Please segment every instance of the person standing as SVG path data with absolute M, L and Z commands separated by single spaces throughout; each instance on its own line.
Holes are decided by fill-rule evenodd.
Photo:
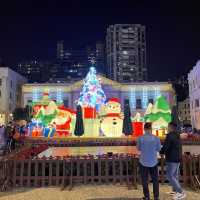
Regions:
M 137 139 L 137 148 L 140 153 L 139 161 L 141 178 L 142 182 L 144 198 L 142 199 L 146 200 L 150 200 L 150 197 L 148 185 L 148 175 L 150 174 L 153 184 L 153 188 L 154 200 L 159 200 L 159 187 L 158 170 L 158 166 L 157 168 L 158 161 L 157 156 L 158 158 L 158 153 L 161 149 L 161 144 L 160 139 L 152 134 L 152 124 L 150 123 L 145 123 L 144 128 L 145 134 Z
M 8 152 L 11 152 L 11 148 L 12 136 L 12 124 L 10 123 L 8 123 L 7 127 L 6 125 L 5 133 L 5 137 L 7 142 L 6 143 L 6 148 Z
M 5 136 L 4 132 L 5 132 L 4 126 L 0 124 L 0 149 L 3 148 L 5 143 L 5 139 L 4 134 Z
M 175 123 L 171 122 L 170 124 L 169 122 L 168 129 L 169 133 L 167 135 L 162 148 L 160 152 L 160 154 L 164 154 L 165 155 L 166 163 L 166 172 L 167 178 L 171 186 L 173 191 L 169 194 L 173 195 L 173 199 L 177 200 L 178 199 L 184 199 L 186 196 L 185 192 L 183 190 L 180 185 L 178 177 L 181 158 L 182 153 L 181 148 L 182 150 L 181 143 L 180 134 L 176 132 L 177 126 Z

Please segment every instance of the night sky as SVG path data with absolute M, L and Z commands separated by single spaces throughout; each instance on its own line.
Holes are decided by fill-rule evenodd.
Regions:
M 133 23 L 144 24 L 146 27 L 147 51 L 147 56 L 148 74 L 150 80 L 167 80 L 174 77 L 188 72 L 200 57 L 200 11 L 196 1 L 172 1 L 140 0 L 136 1 L 132 0 L 128 1 L 123 0 L 119 1 L 84 1 L 67 1 L 50 1 L 43 0 L 37 1 L 24 0 L 16 1 L 5 1 L 7 4 L 1 2 L 0 8 L 1 12 L 0 21 L 0 56 L 7 65 L 14 66 L 19 62 L 24 60 L 33 59 L 47 60 L 55 58 L 56 54 L 56 41 L 64 39 L 66 48 L 78 49 L 88 44 L 92 45 L 99 40 L 105 41 L 106 29 L 110 24 L 123 23 Z

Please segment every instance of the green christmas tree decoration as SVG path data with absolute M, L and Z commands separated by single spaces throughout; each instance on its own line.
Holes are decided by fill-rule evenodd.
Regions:
M 132 127 L 131 114 L 130 109 L 129 102 L 127 102 L 124 107 L 124 112 L 123 127 L 123 132 L 126 136 L 131 135 L 132 135 L 133 131 Z
M 35 116 L 33 117 L 36 119 L 42 122 L 43 124 L 43 125 L 47 126 L 51 123 L 54 118 L 55 120 L 55 118 L 58 113 L 58 108 L 55 102 L 53 101 L 49 101 L 48 106 L 44 107 L 45 106 L 41 106 L 39 110 Z
M 48 126 L 51 121 L 55 118 L 57 114 L 57 110 L 56 109 L 53 113 L 49 114 L 45 114 L 45 111 L 43 107 L 42 106 L 38 113 L 35 117 L 35 119 L 39 120 L 40 121 L 46 126 Z
M 161 123 L 162 121 L 164 125 L 165 123 L 165 127 L 169 122 L 171 122 L 172 119 L 170 106 L 165 97 L 163 96 L 159 96 L 156 101 L 155 104 L 152 109 L 150 113 L 149 112 L 148 110 L 148 114 L 146 114 L 144 118 L 145 120 L 146 121 L 151 122 L 155 122 L 159 120 Z M 162 127 L 162 122 L 161 125 Z
M 154 113 L 158 113 L 159 111 L 163 113 L 171 113 L 171 111 L 170 106 L 165 97 L 161 95 L 161 96 L 158 97 L 155 103 L 155 107 L 154 105 L 152 112 Z
M 82 136 L 84 133 L 84 127 L 82 113 L 82 108 L 79 104 L 77 107 L 77 113 L 75 125 L 74 135 L 78 136 Z

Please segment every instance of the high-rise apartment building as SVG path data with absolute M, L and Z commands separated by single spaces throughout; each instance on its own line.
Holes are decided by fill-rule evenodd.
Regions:
M 107 73 L 106 69 L 107 70 L 105 66 L 105 46 L 103 42 L 97 42 L 96 45 L 96 64 L 97 68 L 100 73 L 107 74 Z
M 145 26 L 138 24 L 118 24 L 114 25 L 110 25 L 107 30 L 106 43 L 107 62 L 108 70 L 108 76 L 112 79 L 121 82 L 138 82 L 147 80 L 146 54 L 146 45 L 145 30 Z
M 87 45 L 85 48 L 77 50 L 67 49 L 66 49 L 64 45 L 64 41 L 58 41 L 57 44 L 57 58 L 55 63 L 54 61 L 49 69 L 49 76 L 50 82 L 55 81 L 59 81 L 63 82 L 67 81 L 71 81 L 71 82 L 79 80 L 85 77 L 88 71 L 92 61 L 94 61 L 96 65 L 97 69 L 100 73 L 105 73 L 104 70 L 104 59 L 105 61 L 104 52 L 104 44 L 100 42 L 96 42 L 96 47 Z
M 73 81 L 71 82 L 82 79 L 86 74 L 88 72 L 89 66 L 89 59 L 88 54 L 86 50 L 65 50 L 65 55 L 63 60 L 58 60 L 52 64 L 51 68 L 49 69 L 51 82 L 52 81 L 55 80 L 60 81 L 64 81 L 62 82 L 68 81 L 66 82 Z
M 64 41 L 58 41 L 57 44 L 57 59 L 61 59 L 60 60 L 64 59 L 65 55 L 64 46 Z
M 17 67 L 15 69 L 17 72 L 27 78 L 29 82 L 44 82 L 48 81 L 49 75 L 49 69 L 51 64 L 48 62 L 43 62 L 36 60 L 32 60 L 28 61 L 25 61 L 18 63 Z

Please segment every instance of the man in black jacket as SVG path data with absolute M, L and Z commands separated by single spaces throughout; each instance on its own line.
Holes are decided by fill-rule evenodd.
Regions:
M 177 130 L 177 125 L 173 123 L 170 123 L 168 127 L 168 129 L 169 133 L 167 135 L 162 148 L 160 152 L 160 154 L 165 154 L 166 164 L 166 174 L 170 184 L 172 186 L 173 192 L 170 194 L 174 195 L 173 198 L 174 199 L 184 199 L 186 196 L 180 185 L 178 178 L 180 164 L 182 153 L 181 149 L 181 144 L 180 135 L 177 133 L 176 128 Z

